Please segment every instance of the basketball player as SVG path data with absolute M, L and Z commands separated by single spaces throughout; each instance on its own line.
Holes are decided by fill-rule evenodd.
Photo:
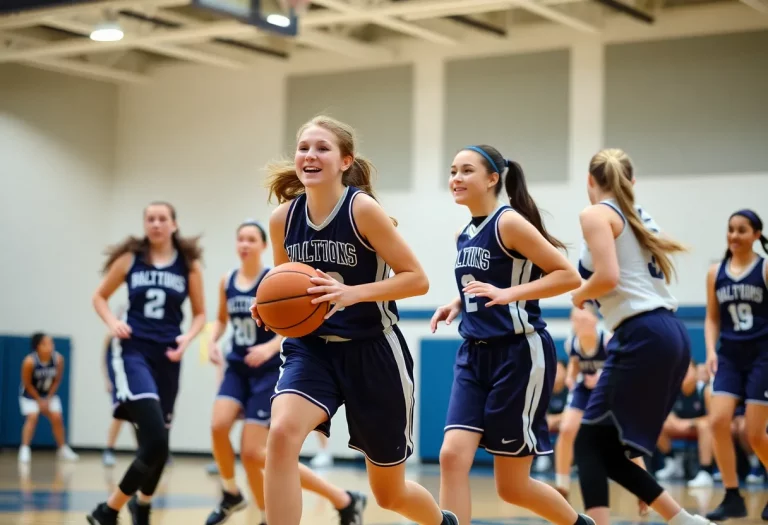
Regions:
M 726 491 L 725 497 L 719 506 L 707 515 L 711 519 L 719 520 L 747 516 L 747 509 L 739 491 L 734 448 L 731 436 L 731 423 L 737 403 L 743 399 L 746 405 L 745 420 L 747 438 L 754 452 L 764 465 L 768 465 L 768 436 L 765 431 L 768 420 L 768 305 L 768 264 L 765 258 L 754 252 L 753 245 L 757 240 L 768 253 L 768 239 L 762 234 L 763 222 L 753 210 L 744 209 L 734 213 L 729 217 L 727 239 L 728 247 L 722 262 L 710 267 L 707 278 L 707 314 L 705 322 L 705 337 L 707 352 L 707 363 L 714 376 L 710 412 L 713 430 L 714 452 Z M 762 518 L 768 520 L 768 505 L 763 509 Z
M 555 447 L 555 487 L 568 499 L 570 486 L 570 472 L 573 459 L 573 448 L 592 389 L 596 386 L 606 356 L 606 346 L 610 338 L 610 333 L 598 327 L 598 318 L 592 310 L 595 305 L 591 304 L 582 309 L 574 308 L 571 313 L 571 323 L 573 334 L 566 341 L 566 352 L 569 357 L 569 371 L 577 370 L 575 381 L 569 385 L 570 394 L 568 404 L 564 412 L 557 441 Z
M 677 301 L 670 293 L 667 285 L 674 270 L 669 254 L 684 251 L 683 245 L 658 234 L 659 230 L 653 219 L 635 205 L 633 187 L 635 180 L 630 159 L 621 149 L 606 149 L 596 154 L 589 163 L 588 192 L 591 205 L 579 214 L 585 243 L 579 265 L 582 276 L 587 280 L 572 295 L 573 305 L 581 309 L 590 298 L 596 300 L 607 326 L 613 333 L 607 347 L 608 355 L 598 382 L 590 396 L 574 446 L 585 510 L 600 525 L 609 525 L 608 477 L 615 480 L 648 505 L 672 525 L 707 524 L 705 518 L 690 515 L 655 480 L 652 475 L 630 459 L 652 454 L 664 421 L 674 403 L 690 361 L 690 341 L 685 326 L 676 316 Z
M 282 340 L 283 364 L 272 403 L 272 421 L 267 443 L 265 482 L 267 521 L 270 525 L 299 525 L 302 505 L 298 467 L 299 452 L 308 434 L 317 427 L 329 436 L 331 417 L 344 402 L 350 435 L 349 447 L 364 453 L 370 485 L 379 505 L 421 525 L 457 525 L 456 516 L 440 509 L 426 488 L 405 479 L 405 460 L 413 453 L 412 428 L 414 399 L 413 360 L 397 324 L 396 300 L 424 294 L 430 285 L 421 266 L 371 192 L 372 165 L 355 152 L 354 132 L 348 125 L 320 115 L 299 128 L 294 161 L 269 166 L 270 196 L 275 195 L 280 203 L 269 221 L 275 265 L 293 261 L 308 263 L 318 270 L 307 293 L 319 295 L 311 301 L 333 303 L 323 325 L 308 336 Z
M 448 322 L 461 314 L 459 332 L 464 340 L 457 353 L 440 462 L 441 466 L 440 505 L 455 512 L 461 524 L 471 522 L 471 498 L 469 473 L 479 445 L 494 455 L 494 471 L 498 495 L 506 502 L 523 507 L 558 525 L 588 524 L 592 521 L 580 515 L 552 487 L 529 477 L 534 456 L 552 453 L 546 415 L 556 373 L 556 348 L 541 315 L 538 299 L 559 295 L 578 287 L 579 275 L 559 249 L 565 246 L 547 232 L 535 203 L 528 192 L 523 171 L 518 163 L 506 160 L 493 146 L 468 146 L 455 154 L 448 184 L 455 202 L 468 208 L 472 219 L 457 235 L 457 256 L 454 268 L 459 294 L 452 302 L 437 309 L 431 320 L 431 330 L 435 331 L 440 320 Z M 497 201 L 503 187 L 511 204 L 501 204 Z
M 204 298 L 198 238 L 185 238 L 179 234 L 174 206 L 164 202 L 153 202 L 144 209 L 144 235 L 142 239 L 131 236 L 121 243 L 109 249 L 104 269 L 106 275 L 93 296 L 94 307 L 115 338 L 108 365 L 113 388 L 114 416 L 132 422 L 136 428 L 138 448 L 136 456 L 119 485 L 105 502 L 99 504 L 87 518 L 91 525 L 114 525 L 120 509 L 127 503 L 134 525 L 148 525 L 151 501 L 168 457 L 168 435 L 179 385 L 181 359 L 188 346 L 205 324 Z M 129 303 L 126 320 L 120 320 L 109 310 L 108 299 L 124 282 L 127 286 Z M 181 325 L 184 316 L 182 306 L 188 296 L 190 300 L 193 318 L 187 332 L 182 334 Z
M 61 382 L 64 368 L 64 358 L 55 351 L 53 339 L 44 333 L 34 333 L 31 339 L 31 351 L 22 362 L 20 394 L 19 400 L 21 413 L 26 419 L 22 429 L 22 438 L 17 460 L 21 463 L 29 463 L 31 459 L 30 444 L 33 438 L 39 415 L 45 415 L 49 420 L 58 449 L 57 454 L 59 458 L 75 462 L 80 457 L 66 444 L 61 401 L 56 393 Z
M 240 455 L 255 502 L 262 512 L 261 524 L 265 524 L 264 483 L 262 471 L 265 464 L 266 447 L 270 417 L 271 398 L 277 382 L 282 361 L 279 354 L 282 337 L 274 337 L 274 333 L 257 326 L 249 311 L 258 286 L 269 269 L 262 266 L 261 256 L 266 246 L 267 234 L 256 221 L 245 221 L 237 229 L 237 249 L 241 262 L 240 267 L 228 273 L 221 280 L 218 316 L 213 326 L 210 344 L 210 357 L 215 365 L 223 361 L 218 342 L 230 320 L 234 329 L 232 349 L 227 355 L 227 366 L 213 410 L 212 433 L 213 450 L 222 482 L 222 500 L 207 518 L 206 525 L 217 525 L 225 522 L 234 512 L 245 508 L 246 501 L 237 486 L 234 478 L 235 456 L 229 437 L 232 426 L 238 417 L 244 417 L 245 423 L 242 430 Z M 356 504 L 364 499 L 360 494 L 347 492 L 319 478 L 307 466 L 299 465 L 302 486 L 329 499 L 339 512 L 341 525 L 353 525 L 361 521 L 362 505 Z

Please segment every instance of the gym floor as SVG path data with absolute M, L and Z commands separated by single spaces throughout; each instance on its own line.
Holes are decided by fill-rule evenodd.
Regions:
M 19 467 L 15 450 L 6 449 L 0 453 L 0 525 L 43 525 L 86 524 L 85 515 L 98 502 L 104 500 L 121 476 L 131 459 L 130 454 L 119 455 L 117 465 L 105 469 L 99 453 L 82 453 L 79 463 L 58 462 L 53 452 L 34 451 L 31 464 Z M 205 473 L 211 458 L 176 456 L 164 474 L 153 508 L 153 525 L 182 525 L 203 524 L 208 514 L 218 501 L 219 492 L 218 478 Z M 473 523 L 481 525 L 524 525 L 545 522 L 526 511 L 500 501 L 496 494 L 491 468 L 477 467 L 472 472 L 473 506 Z M 671 483 L 666 486 L 689 511 L 703 514 L 718 503 L 724 492 L 719 484 L 710 489 L 686 489 L 683 483 Z M 611 486 L 613 522 L 618 524 L 637 523 L 664 523 L 654 512 L 644 518 L 638 517 L 636 500 L 620 487 Z M 365 470 L 356 464 L 338 464 L 318 472 L 339 485 L 369 492 Z M 305 492 L 302 525 L 337 525 L 337 515 L 329 503 L 313 494 Z M 750 518 L 728 522 L 736 524 L 761 523 L 760 514 L 768 496 L 764 486 L 744 490 Z M 397 515 L 378 507 L 374 499 L 370 497 L 365 515 L 365 525 L 392 525 L 409 523 Z M 419 481 L 434 494 L 438 494 L 439 474 L 437 465 L 414 465 L 407 470 L 409 478 Z M 235 515 L 227 522 L 231 525 L 256 525 L 260 516 L 252 504 L 247 509 Z M 577 483 L 574 479 L 571 500 L 578 510 L 582 509 Z M 238 464 L 237 478 L 241 488 L 247 490 L 244 472 Z M 121 523 L 131 523 L 125 510 L 121 515 Z

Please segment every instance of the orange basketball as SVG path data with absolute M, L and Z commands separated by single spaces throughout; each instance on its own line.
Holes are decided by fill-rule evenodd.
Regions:
M 324 320 L 324 316 L 328 313 L 330 304 L 326 301 L 312 305 L 311 300 L 319 296 L 307 294 L 307 290 L 314 285 L 309 278 L 317 276 L 317 272 L 309 265 L 297 262 L 290 262 L 279 265 L 268 272 L 259 285 L 256 294 L 256 303 L 258 315 L 266 326 L 275 333 L 287 337 L 301 337 L 309 334 L 321 326 Z

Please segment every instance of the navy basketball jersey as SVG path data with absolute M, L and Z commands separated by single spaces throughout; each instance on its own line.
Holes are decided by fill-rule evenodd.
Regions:
M 503 213 L 515 211 L 509 206 L 501 205 L 478 225 L 469 223 L 460 234 L 457 240 L 458 251 L 455 263 L 455 277 L 462 303 L 462 315 L 458 331 L 462 337 L 470 339 L 486 339 L 505 336 L 512 334 L 525 334 L 544 329 L 546 324 L 542 318 L 538 300 L 518 301 L 505 305 L 496 305 L 486 308 L 487 298 L 477 297 L 473 294 L 464 294 L 463 288 L 473 281 L 487 283 L 501 289 L 523 284 L 540 279 L 542 271 L 519 253 L 507 249 L 502 243 L 499 230 L 499 220 Z
M 59 357 L 55 350 L 52 354 L 50 360 L 46 363 L 41 362 L 39 355 L 35 350 L 29 354 L 34 361 L 31 384 L 43 398 L 48 394 L 57 374 L 57 365 Z M 21 386 L 21 395 L 30 399 L 33 397 L 25 390 L 23 383 Z
M 146 340 L 162 344 L 172 344 L 181 333 L 181 324 L 183 320 L 182 306 L 188 295 L 188 270 L 181 254 L 177 252 L 173 261 L 162 267 L 152 265 L 144 261 L 140 254 L 135 254 L 133 263 L 125 279 L 128 289 L 129 307 L 127 311 L 127 323 L 132 329 L 131 338 Z
M 570 336 L 566 341 L 566 352 L 569 357 L 576 357 L 578 360 L 579 371 L 585 375 L 591 375 L 602 369 L 607 356 L 606 344 L 607 334 L 604 330 L 599 330 L 596 342 L 597 346 L 596 350 L 592 356 L 586 356 L 582 351 L 579 339 L 574 335 Z
M 244 289 L 237 286 L 238 269 L 233 270 L 228 277 L 225 290 L 227 301 L 227 309 L 233 329 L 232 343 L 231 350 L 227 356 L 227 360 L 231 362 L 242 362 L 247 354 L 250 347 L 267 342 L 274 337 L 275 333 L 257 325 L 251 314 L 250 308 L 253 303 L 258 285 L 269 270 L 269 268 L 265 268 L 252 284 Z M 278 364 L 282 361 L 278 353 L 271 360 Z
M 719 304 L 720 318 L 720 337 L 725 340 L 734 341 L 743 341 L 754 340 L 768 337 L 768 288 L 765 277 L 768 259 L 758 256 L 752 265 L 738 277 L 732 275 L 728 268 L 730 258 L 723 261 L 718 268 L 715 284 L 716 296 Z
M 358 188 L 350 186 L 345 188 L 344 193 L 332 211 L 322 224 L 316 225 L 310 219 L 307 208 L 306 194 L 302 194 L 291 203 L 286 222 L 284 247 L 291 261 L 305 263 L 330 275 L 340 282 L 352 286 L 375 282 L 389 278 L 391 269 L 359 232 L 353 218 L 352 209 L 354 199 L 363 192 Z M 374 337 L 381 334 L 383 330 L 396 324 L 399 318 L 395 301 L 379 302 L 362 302 L 339 310 L 310 335 L 317 336 L 334 336 L 346 339 L 358 339 Z

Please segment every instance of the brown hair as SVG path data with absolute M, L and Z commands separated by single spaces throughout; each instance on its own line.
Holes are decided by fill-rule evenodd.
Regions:
M 499 181 L 496 185 L 494 191 L 497 196 L 501 193 L 502 183 L 507 195 L 511 207 L 535 227 L 539 232 L 550 244 L 559 249 L 567 250 L 565 244 L 548 232 L 543 222 L 540 211 L 533 198 L 528 191 L 524 173 L 519 163 L 507 159 L 494 147 L 487 145 L 480 145 L 463 148 L 480 154 L 481 161 L 489 174 L 499 173 Z
M 605 149 L 593 156 L 590 162 L 589 171 L 602 190 L 612 192 L 622 212 L 641 246 L 649 250 L 653 256 L 667 283 L 671 281 L 671 275 L 675 273 L 675 268 L 668 254 L 688 251 L 684 245 L 672 239 L 661 236 L 646 227 L 635 208 L 635 202 L 632 182 L 634 179 L 632 162 L 628 155 L 620 149 Z
M 354 160 L 351 166 L 342 175 L 342 181 L 344 185 L 356 186 L 370 195 L 374 196 L 371 179 L 376 170 L 371 162 L 355 153 L 355 131 L 351 126 L 327 116 L 320 115 L 301 126 L 296 135 L 297 142 L 304 131 L 311 126 L 319 126 L 331 132 L 336 138 L 342 156 L 353 156 Z M 275 196 L 279 204 L 293 199 L 304 193 L 304 187 L 297 175 L 293 161 L 285 160 L 269 164 L 267 168 L 268 172 L 267 185 L 269 189 L 269 202 Z
M 149 262 L 149 255 L 150 245 L 149 240 L 145 235 L 142 239 L 134 236 L 129 236 L 121 242 L 115 245 L 109 246 L 106 251 L 107 259 L 102 269 L 103 273 L 107 272 L 116 259 L 126 253 L 131 253 L 138 254 L 145 262 Z M 200 236 L 192 237 L 182 237 L 178 230 L 172 234 L 172 241 L 173 245 L 182 256 L 188 269 L 191 268 L 194 262 L 202 258 L 202 249 L 199 245 Z M 168 209 L 172 219 L 176 222 L 176 210 L 170 203 L 162 201 L 153 201 L 144 210 L 145 215 L 149 206 L 158 205 L 164 206 Z

